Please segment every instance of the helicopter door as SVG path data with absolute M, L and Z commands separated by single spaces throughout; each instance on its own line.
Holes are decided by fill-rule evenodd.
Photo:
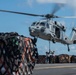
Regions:
M 56 27 L 55 29 L 55 33 L 58 39 L 59 37 L 60 39 L 60 29 Z

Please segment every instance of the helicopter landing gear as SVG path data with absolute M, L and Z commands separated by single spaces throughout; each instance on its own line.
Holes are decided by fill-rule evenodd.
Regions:
M 55 41 L 56 40 L 52 39 L 52 42 L 55 43 Z

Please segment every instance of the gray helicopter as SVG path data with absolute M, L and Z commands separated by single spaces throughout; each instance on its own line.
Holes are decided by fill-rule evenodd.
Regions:
M 6 10 L 0 10 L 0 12 L 5 12 L 18 14 L 31 16 L 38 17 L 43 17 L 47 19 L 43 20 L 42 20 L 34 22 L 32 24 L 29 28 L 30 35 L 34 37 L 36 37 L 46 40 L 48 40 L 50 45 L 50 41 L 54 42 L 52 43 L 58 42 L 64 44 L 66 44 L 68 48 L 68 52 L 70 50 L 69 47 L 69 45 L 74 44 L 76 44 L 76 28 L 73 28 L 72 31 L 72 36 L 70 40 L 65 34 L 66 29 L 64 25 L 63 25 L 59 22 L 51 20 L 54 18 L 76 18 L 75 16 L 73 16 L 63 17 L 65 16 L 61 17 L 54 15 L 60 8 L 56 8 L 55 6 L 55 8 L 52 12 L 51 14 L 40 15 L 36 14 L 32 14 L 28 13 L 18 12 Z
M 64 44 L 66 44 L 68 48 L 68 52 L 70 50 L 69 47 L 69 45 L 74 44 L 76 44 L 76 28 L 72 28 L 72 34 L 71 39 L 66 36 L 65 33 L 66 29 L 64 25 L 63 26 L 60 22 L 49 20 L 50 21 L 44 20 L 40 20 L 42 21 L 33 22 L 33 24 L 29 27 L 30 35 L 34 37 L 38 37 L 42 39 L 52 41 L 53 43 L 58 42 Z

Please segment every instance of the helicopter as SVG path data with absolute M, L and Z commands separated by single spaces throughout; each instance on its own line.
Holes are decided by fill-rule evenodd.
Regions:
M 58 42 L 64 44 L 66 44 L 68 48 L 68 52 L 70 50 L 69 47 L 69 45 L 74 44 L 76 44 L 76 28 L 72 28 L 72 36 L 70 40 L 65 34 L 66 29 L 64 25 L 63 25 L 59 22 L 50 20 L 50 21 L 47 22 L 46 20 L 43 20 L 35 22 L 30 26 L 32 27 L 29 27 L 30 35 L 34 37 L 38 37 L 42 39 L 47 40 L 49 41 L 49 45 L 51 40 L 53 43 Z
M 51 14 L 43 14 L 41 15 L 28 13 L 20 12 L 5 10 L 0 10 L 0 12 L 5 12 L 18 14 L 31 16 L 38 17 L 42 17 L 46 19 L 38 21 L 33 22 L 31 26 L 29 27 L 29 31 L 31 36 L 40 38 L 46 40 L 48 40 L 49 42 L 49 53 L 50 51 L 50 41 L 52 41 L 53 43 L 58 42 L 64 44 L 66 44 L 68 48 L 68 51 L 70 51 L 69 45 L 74 44 L 76 44 L 76 28 L 72 28 L 72 38 L 70 39 L 65 35 L 66 29 L 64 25 L 59 22 L 55 21 L 53 21 L 53 18 L 76 18 L 75 16 L 69 16 L 65 17 L 63 16 L 59 16 L 53 15 L 61 8 L 57 8 L 56 10 L 56 6 L 55 8 L 52 12 Z

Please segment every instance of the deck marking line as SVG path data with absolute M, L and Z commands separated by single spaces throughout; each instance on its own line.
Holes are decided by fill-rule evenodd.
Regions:
M 50 67 L 52 66 L 48 67 L 41 67 L 35 68 L 35 70 L 39 70 L 46 69 L 57 68 L 76 68 L 76 66 L 58 66 Z

